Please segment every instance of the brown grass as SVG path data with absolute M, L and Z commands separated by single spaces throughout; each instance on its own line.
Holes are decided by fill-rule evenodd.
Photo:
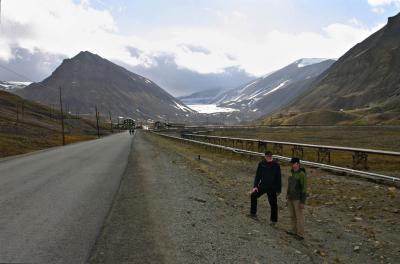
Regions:
M 400 151 L 400 128 L 396 127 L 315 127 L 289 128 L 270 128 L 266 127 L 261 129 L 231 129 L 217 130 L 211 135 L 259 139 L 314 144 L 362 148 L 380 149 L 385 150 Z M 396 176 L 400 176 L 400 157 L 383 156 L 369 154 L 368 161 L 369 171 L 382 173 Z M 343 167 L 352 167 L 352 152 L 336 151 L 331 152 L 331 164 Z M 309 148 L 305 148 L 303 159 L 311 161 L 317 161 L 317 156 L 316 149 Z M 292 156 L 292 151 L 291 146 L 284 146 L 283 153 L 286 156 Z M 360 166 L 359 169 L 364 169 Z
M 78 143 L 79 142 L 85 141 L 92 140 L 97 138 L 97 136 L 93 135 L 66 135 L 65 141 L 66 139 L 66 144 Z

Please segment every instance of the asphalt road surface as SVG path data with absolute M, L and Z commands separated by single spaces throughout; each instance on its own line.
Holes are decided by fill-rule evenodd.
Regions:
M 133 137 L 127 133 L 123 133 L 92 141 L 52 149 L 30 155 L 0 161 L 0 263 L 85 263 L 100 232 L 127 165 Z

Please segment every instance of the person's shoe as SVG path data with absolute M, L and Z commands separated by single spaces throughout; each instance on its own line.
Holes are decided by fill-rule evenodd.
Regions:
M 304 237 L 297 234 L 296 233 L 295 238 L 300 241 L 304 240 Z
M 293 236 L 297 236 L 297 234 L 292 231 L 286 231 L 286 233 Z
M 254 214 L 251 213 L 247 215 L 248 217 L 254 220 L 258 220 L 257 216 L 258 215 Z
M 271 221 L 270 224 L 270 226 L 275 227 L 277 224 L 277 222 Z

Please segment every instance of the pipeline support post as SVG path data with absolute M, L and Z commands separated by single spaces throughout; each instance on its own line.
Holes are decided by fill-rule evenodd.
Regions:
M 273 146 L 273 153 L 274 153 L 281 156 L 283 153 L 283 145 L 279 143 L 274 143 Z
M 258 141 L 257 149 L 259 153 L 260 152 L 265 153 L 267 150 L 267 143 L 262 141 Z
M 357 151 L 352 155 L 353 161 L 353 169 L 359 168 L 360 167 L 367 170 L 369 169 L 368 164 L 368 154 L 364 152 Z
M 325 163 L 330 164 L 331 162 L 331 151 L 329 149 L 323 148 L 318 148 L 317 153 L 317 161 L 320 163 Z
M 292 148 L 292 157 L 298 157 L 299 159 L 303 159 L 304 155 L 304 151 L 303 147 L 295 145 Z

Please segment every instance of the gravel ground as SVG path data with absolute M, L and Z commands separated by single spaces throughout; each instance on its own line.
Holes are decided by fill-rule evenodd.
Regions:
M 215 153 L 199 147 L 180 143 L 143 132 L 139 132 L 136 136 L 129 162 L 119 191 L 114 201 L 112 210 L 94 248 L 90 259 L 91 263 L 400 263 L 400 234 L 399 221 L 400 193 L 398 189 L 380 185 L 349 177 L 333 175 L 318 169 L 307 168 L 309 176 L 309 197 L 305 212 L 306 218 L 306 240 L 301 242 L 296 240 L 285 232 L 289 227 L 289 217 L 283 194 L 279 200 L 279 210 L 280 220 L 276 227 L 269 226 L 269 209 L 265 197 L 260 198 L 259 207 L 259 221 L 254 221 L 246 216 L 250 207 L 249 193 L 258 160 L 251 159 L 225 153 Z M 284 191 L 290 168 L 282 164 Z
M 293 239 L 280 230 L 269 226 L 264 218 L 254 221 L 238 210 L 235 204 L 223 197 L 218 185 L 199 168 L 194 168 L 188 158 L 157 144 L 155 136 L 143 133 L 137 133 L 134 143 L 129 165 L 123 178 L 119 192 L 115 198 L 113 207 L 90 258 L 90 263 L 309 263 L 313 260 L 304 251 L 307 246 Z M 231 189 L 225 191 L 231 194 Z

